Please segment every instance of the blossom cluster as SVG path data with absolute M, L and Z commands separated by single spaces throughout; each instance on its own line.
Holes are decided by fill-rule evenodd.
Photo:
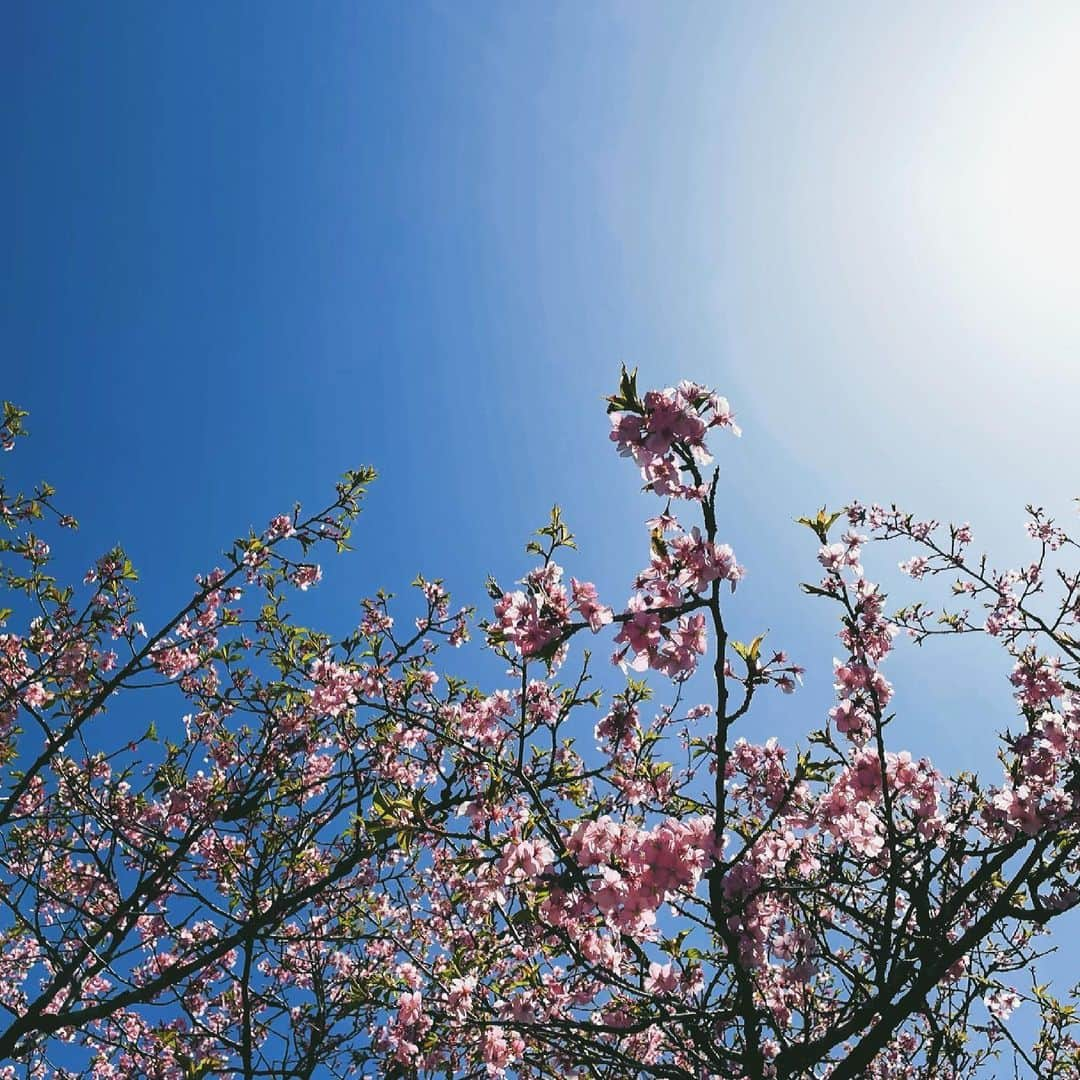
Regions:
M 595 633 L 612 621 L 612 610 L 600 603 L 594 584 L 571 579 L 571 593 L 563 583 L 563 568 L 554 562 L 548 561 L 529 572 L 522 582 L 524 589 L 502 594 L 493 607 L 497 621 L 489 631 L 489 640 L 496 643 L 504 641 L 513 644 L 523 657 L 539 656 L 563 640 L 571 626 L 573 612 L 577 611 Z
M 726 429 L 737 436 L 741 433 L 726 399 L 693 382 L 685 381 L 673 388 L 648 392 L 639 400 L 625 373 L 622 396 L 612 397 L 611 438 L 622 455 L 631 457 L 639 467 L 645 487 L 658 495 L 699 500 L 705 497 L 706 489 L 700 482 L 684 483 L 681 474 L 682 470 L 708 465 L 712 460 L 705 437 L 711 428 Z
M 597 868 L 598 874 L 590 880 L 590 900 L 613 928 L 644 940 L 652 935 L 659 907 L 680 892 L 691 891 L 712 863 L 716 848 L 711 822 L 703 816 L 682 821 L 670 818 L 647 830 L 606 817 L 579 823 L 566 839 L 566 848 L 581 868 Z M 573 901 L 555 889 L 544 904 L 544 914 L 555 926 L 564 925 L 573 908 Z

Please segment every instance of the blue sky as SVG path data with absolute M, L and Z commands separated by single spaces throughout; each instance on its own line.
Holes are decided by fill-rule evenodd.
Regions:
M 33 439 L 19 455 L 22 474 L 48 476 L 83 523 L 77 565 L 122 540 L 142 571 L 147 609 L 164 614 L 231 538 L 301 499 L 313 507 L 345 468 L 366 461 L 381 469 L 351 557 L 333 562 L 304 615 L 341 632 L 356 624 L 358 597 L 424 574 L 444 577 L 460 599 L 481 604 L 488 571 L 507 583 L 528 568 L 520 546 L 558 500 L 582 545 L 570 568 L 619 604 L 647 551 L 640 520 L 656 509 L 609 446 L 601 396 L 613 390 L 620 362 L 639 366 L 644 386 L 691 377 L 729 396 L 747 434 L 723 447 L 726 534 L 751 572 L 730 610 L 737 637 L 764 630 L 810 668 L 804 694 L 770 703 L 746 734 L 792 741 L 820 723 L 831 693 L 832 612 L 798 595 L 797 582 L 816 575 L 812 538 L 791 521 L 825 502 L 895 500 L 923 514 L 967 520 L 1005 563 L 1023 557 L 1022 506 L 1030 499 L 1071 517 L 1080 383 L 1076 100 L 1080 15 L 1073 6 L 949 5 L 419 4 L 5 4 L 0 57 L 0 196 L 6 209 L 0 246 L 2 394 L 31 409 Z M 889 667 L 898 688 L 896 740 L 948 767 L 992 769 L 993 732 L 1011 714 L 1003 665 L 979 648 L 899 652 Z M 871 573 L 903 556 L 880 551 Z

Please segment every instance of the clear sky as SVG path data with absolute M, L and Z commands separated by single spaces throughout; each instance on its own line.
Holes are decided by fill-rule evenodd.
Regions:
M 793 586 L 815 572 L 811 541 L 790 519 L 824 502 L 894 500 L 926 514 L 964 518 L 1006 558 L 1020 558 L 1022 504 L 1031 499 L 1070 513 L 1080 386 L 1078 90 L 1080 14 L 1074 6 L 915 5 L 457 4 L 6 4 L 0 52 L 2 392 L 33 410 L 31 456 L 83 521 L 86 553 L 122 538 L 143 570 L 147 601 L 166 605 L 231 537 L 298 498 L 313 503 L 347 465 L 371 461 L 382 471 L 353 557 L 330 567 L 319 613 L 350 626 L 354 597 L 378 584 L 400 587 L 418 570 L 444 576 L 463 598 L 477 601 L 485 572 L 510 580 L 524 569 L 519 544 L 557 498 L 583 541 L 578 570 L 618 600 L 646 551 L 637 524 L 650 505 L 607 445 L 601 395 L 612 390 L 619 362 L 640 366 L 646 386 L 692 376 L 729 395 L 747 433 L 723 452 L 731 540 L 750 571 L 739 612 L 812 662 L 832 656 L 825 618 Z M 953 695 L 934 734 L 959 749 L 984 722 Z M 810 726 L 801 710 L 788 714 L 792 733 Z
M 313 506 L 345 467 L 368 461 L 382 470 L 352 556 L 329 565 L 310 617 L 344 631 L 356 622 L 356 599 L 379 585 L 401 589 L 417 571 L 444 577 L 460 599 L 480 603 L 485 573 L 509 582 L 528 567 L 520 546 L 558 499 L 583 546 L 571 569 L 620 604 L 647 551 L 640 520 L 655 508 L 608 446 L 601 396 L 613 389 L 620 361 L 639 366 L 644 386 L 695 378 L 728 395 L 747 434 L 722 448 L 727 535 L 751 573 L 731 609 L 738 637 L 764 629 L 810 668 L 804 695 L 772 703 L 748 734 L 793 740 L 818 724 L 831 696 L 832 614 L 795 589 L 817 573 L 812 538 L 791 521 L 825 502 L 897 501 L 922 514 L 966 520 L 1006 563 L 1023 557 L 1023 503 L 1032 500 L 1071 516 L 1077 478 L 1080 191 L 1080 10 L 1074 4 L 861 4 L 454 3 L 4 4 L 0 56 L 0 359 L 3 394 L 34 413 L 20 468 L 49 477 L 82 523 L 80 562 L 121 539 L 142 571 L 148 608 L 164 613 L 231 538 L 301 499 Z M 951 768 L 992 769 L 993 732 L 1010 714 L 1003 666 L 975 648 L 958 670 L 944 648 L 893 658 L 899 741 Z M 871 555 L 871 573 L 903 554 Z

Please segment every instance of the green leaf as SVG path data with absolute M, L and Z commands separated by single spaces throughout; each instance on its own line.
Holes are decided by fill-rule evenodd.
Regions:
M 637 368 L 629 372 L 624 364 L 621 369 L 619 389 L 618 393 L 607 398 L 608 404 L 608 412 L 628 411 L 643 412 L 643 407 L 639 399 L 636 382 L 637 376 Z
M 755 637 L 748 645 L 734 640 L 730 642 L 733 649 L 746 663 L 749 668 L 757 668 L 760 655 L 760 647 L 766 636 L 767 631 Z
M 552 551 L 559 547 L 577 548 L 572 533 L 566 525 L 562 518 L 561 508 L 556 504 L 551 509 L 548 524 L 537 530 L 537 536 L 550 538 Z M 542 547 L 533 540 L 527 546 L 527 550 L 531 553 L 544 554 Z
M 813 530 L 823 544 L 828 543 L 828 533 L 832 526 L 843 514 L 843 510 L 830 514 L 823 506 L 813 518 L 801 517 L 796 519 L 796 523 L 804 525 Z

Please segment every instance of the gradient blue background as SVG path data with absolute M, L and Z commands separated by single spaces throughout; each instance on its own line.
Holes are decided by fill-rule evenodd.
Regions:
M 601 396 L 613 390 L 620 362 L 639 366 L 646 387 L 692 377 L 729 396 L 747 434 L 722 444 L 724 532 L 751 573 L 729 610 L 737 637 L 764 630 L 809 668 L 805 691 L 755 712 L 746 734 L 793 741 L 820 723 L 831 695 L 832 611 L 796 591 L 817 573 L 812 537 L 791 521 L 825 502 L 895 500 L 924 515 L 965 519 L 1006 564 L 1026 558 L 1022 506 L 1030 499 L 1071 518 L 1077 483 L 1079 158 L 1076 140 L 1078 13 L 1071 5 L 971 5 L 463 4 L 3 4 L 0 40 L 0 359 L 3 395 L 31 409 L 32 441 L 4 465 L 26 477 L 47 476 L 82 523 L 73 568 L 120 540 L 141 569 L 148 611 L 167 613 L 230 538 L 301 499 L 314 508 L 343 469 L 367 461 L 381 469 L 351 556 L 326 563 L 324 584 L 301 604 L 305 617 L 342 632 L 356 623 L 360 595 L 405 585 L 417 571 L 444 576 L 459 600 L 481 604 L 488 571 L 507 584 L 528 567 L 520 545 L 559 500 L 583 548 L 569 567 L 618 605 L 648 549 L 639 521 L 656 508 L 609 446 Z M 890 663 L 900 715 L 894 739 L 944 766 L 995 773 L 993 732 L 1012 715 L 1003 661 L 977 646 L 900 651 Z M 902 551 L 872 555 L 871 572 L 888 578 Z

